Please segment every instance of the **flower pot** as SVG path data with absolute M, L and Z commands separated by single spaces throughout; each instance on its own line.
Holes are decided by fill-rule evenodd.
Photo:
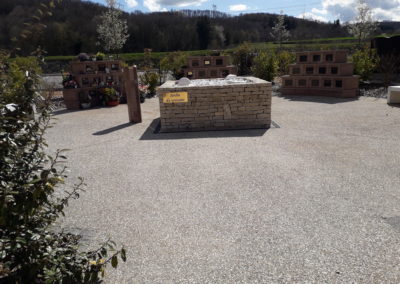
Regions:
M 87 109 L 91 107 L 91 104 L 89 103 L 81 103 L 82 110 L 83 109 Z
M 107 106 L 110 106 L 111 107 L 119 105 L 119 101 L 117 100 L 115 101 L 107 101 Z

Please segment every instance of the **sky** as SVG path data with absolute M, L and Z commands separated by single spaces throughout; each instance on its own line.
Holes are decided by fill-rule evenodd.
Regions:
M 138 10 L 145 12 L 165 11 L 174 10 L 187 9 L 212 10 L 215 4 L 217 10 L 223 12 L 235 15 L 243 13 L 255 13 L 259 12 L 278 13 L 282 10 L 284 14 L 301 18 L 311 19 L 328 22 L 338 19 L 344 22 L 350 21 L 354 19 L 356 14 L 356 0 L 302 0 L 298 1 L 288 0 L 273 1 L 265 0 L 239 0 L 235 1 L 229 0 L 119 0 L 124 10 L 131 12 Z M 371 8 L 374 19 L 380 21 L 388 20 L 395 21 L 400 21 L 400 0 L 364 0 Z M 89 1 L 105 4 L 105 0 L 91 0 Z

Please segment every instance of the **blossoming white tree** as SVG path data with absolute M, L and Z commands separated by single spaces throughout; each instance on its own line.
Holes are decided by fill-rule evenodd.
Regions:
M 364 0 L 357 0 L 357 15 L 353 23 L 348 26 L 348 30 L 350 34 L 354 36 L 358 41 L 358 43 L 360 46 L 362 41 L 368 38 L 377 30 L 378 26 L 377 22 L 373 20 L 372 12 L 370 7 L 366 4 Z
M 288 40 L 290 36 L 290 32 L 286 29 L 285 22 L 285 15 L 284 17 L 283 12 L 282 10 L 279 16 L 278 14 L 278 19 L 274 27 L 272 27 L 272 31 L 270 34 L 273 39 L 277 42 L 279 43 L 280 47 L 281 47 L 282 42 Z
M 107 5 L 109 9 L 101 15 L 101 22 L 97 28 L 99 42 L 104 49 L 104 50 L 108 52 L 121 50 L 124 45 L 129 37 L 127 21 L 121 18 L 122 12 L 118 4 L 117 0 L 106 0 Z

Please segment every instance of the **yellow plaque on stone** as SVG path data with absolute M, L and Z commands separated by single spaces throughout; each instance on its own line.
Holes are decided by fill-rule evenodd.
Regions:
M 165 93 L 163 96 L 163 103 L 187 103 L 188 101 L 188 92 L 172 92 L 170 93 Z

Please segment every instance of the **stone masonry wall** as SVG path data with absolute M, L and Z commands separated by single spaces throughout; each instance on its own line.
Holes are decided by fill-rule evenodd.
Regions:
M 238 129 L 255 128 L 269 128 L 271 123 L 271 83 L 254 77 L 246 77 L 254 82 L 252 83 L 219 86 L 185 87 L 175 87 L 172 81 L 166 83 L 158 89 L 160 104 L 161 132 L 193 131 L 206 130 Z M 163 103 L 163 95 L 170 92 L 188 92 L 188 103 Z

